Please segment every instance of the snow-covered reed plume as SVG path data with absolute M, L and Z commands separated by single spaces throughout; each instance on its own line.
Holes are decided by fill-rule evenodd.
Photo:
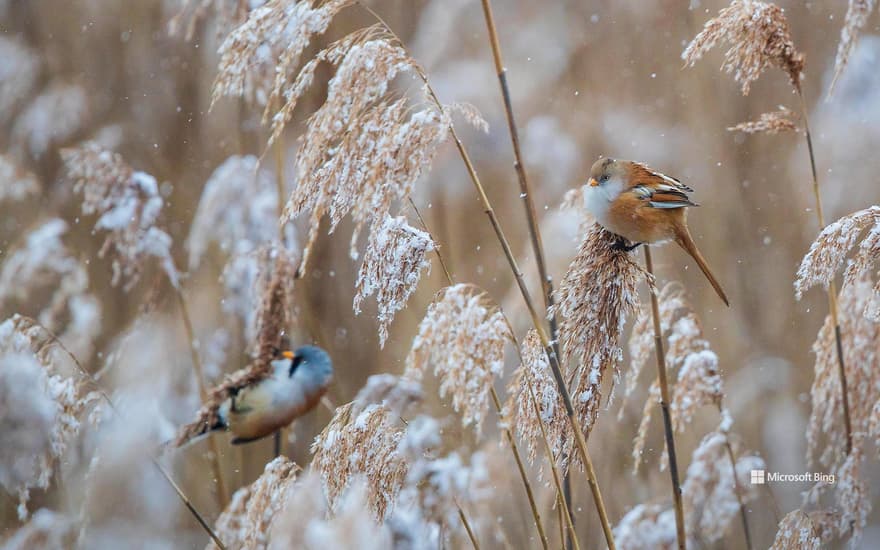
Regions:
M 850 56 L 869 17 L 876 7 L 876 0 L 849 0 L 848 5 L 835 60 L 834 74 L 829 92 L 832 93 L 839 78 L 843 72 L 849 60 Z
M 410 226 L 404 217 L 393 217 L 387 216 L 370 235 L 365 255 L 357 276 L 356 289 L 353 305 L 356 314 L 361 313 L 361 305 L 366 298 L 375 294 L 378 305 L 378 315 L 380 347 L 383 347 L 388 335 L 388 328 L 396 313 L 405 307 L 407 300 L 417 287 L 423 270 L 430 269 L 430 262 L 426 257 L 436 246 L 429 234 Z
M 533 328 L 528 333 L 521 347 L 522 363 L 517 369 L 508 386 L 508 399 L 505 405 L 505 417 L 511 430 L 526 443 L 529 461 L 534 465 L 543 469 L 544 462 L 538 459 L 538 451 L 543 445 L 542 423 L 553 454 L 562 470 L 567 468 L 568 458 L 573 452 L 573 440 L 563 401 L 550 368 L 549 360 L 536 332 Z M 539 414 L 536 413 L 532 400 L 533 393 L 537 401 Z
M 740 123 L 732 127 L 726 128 L 730 131 L 737 131 L 749 134 L 758 133 L 775 134 L 788 131 L 795 131 L 799 130 L 793 112 L 783 106 L 780 106 L 780 110 L 761 114 L 758 120 Z
M 47 489 L 55 476 L 59 461 L 80 431 L 83 414 L 97 398 L 97 394 L 88 391 L 66 364 L 58 360 L 48 346 L 48 335 L 39 327 L 20 317 L 16 316 L 0 323 L 0 433 L 4 442 L 0 449 L 0 484 L 10 493 L 19 496 L 18 517 L 23 520 L 28 516 L 27 504 L 31 488 Z
M 42 507 L 34 513 L 28 522 L 20 527 L 8 538 L 4 540 L 3 550 L 32 550 L 37 548 L 46 549 L 64 549 L 77 547 L 77 527 L 75 519 L 60 513 Z
M 419 381 L 431 369 L 440 382 L 440 398 L 451 396 L 454 410 L 461 414 L 462 426 L 472 426 L 479 435 L 488 406 L 489 393 L 494 379 L 502 374 L 505 345 L 512 340 L 509 325 L 501 312 L 484 291 L 471 285 L 459 284 L 441 290 L 422 321 L 406 361 L 405 377 Z
M 41 66 L 39 56 L 17 40 L 3 36 L 0 40 L 0 57 L 5 61 L 0 68 L 0 123 L 5 124 L 11 120 L 17 110 L 26 99 L 35 86 L 40 75 Z
M 179 10 L 169 21 L 168 26 L 169 34 L 174 35 L 183 34 L 187 41 L 192 40 L 198 25 L 209 20 L 214 24 L 218 37 L 224 37 L 233 29 L 245 21 L 250 10 L 262 4 L 264 0 L 182 0 Z
M 82 131 L 90 121 L 90 110 L 87 91 L 77 84 L 55 83 L 34 99 L 17 118 L 12 131 L 13 142 L 34 157 L 40 157 L 52 147 L 62 145 Z
M 776 536 L 770 550 L 788 550 L 792 549 L 805 550 L 820 550 L 822 546 L 822 538 L 816 533 L 811 516 L 799 509 L 788 513 L 780 522 Z
M 623 354 L 619 342 L 627 317 L 638 309 L 637 285 L 646 275 L 630 253 L 613 249 L 619 238 L 594 224 L 587 232 L 556 293 L 556 304 L 554 312 L 559 318 L 559 337 L 564 364 L 576 359 L 578 364 L 571 376 L 575 379 L 572 400 L 583 428 L 587 434 L 592 430 L 601 404 L 601 385 L 608 368 L 613 369 L 615 380 Z
M 41 185 L 37 177 L 17 163 L 11 155 L 5 154 L 0 155 L 0 203 L 5 201 L 14 202 L 19 202 L 35 196 L 39 194 L 41 190 Z M 2 92 L 0 92 L 0 97 L 2 97 Z
M 846 265 L 844 276 L 844 287 L 853 284 L 867 274 L 869 276 L 874 266 L 880 263 L 880 206 L 873 206 L 845 216 L 825 227 L 812 244 L 809 251 L 804 257 L 798 270 L 795 285 L 796 296 L 800 299 L 804 292 L 813 286 L 820 284 L 827 288 L 834 279 L 837 272 Z M 880 321 L 880 279 L 877 280 L 872 296 L 863 307 L 862 311 L 876 321 Z M 858 248 L 851 262 L 847 263 L 846 259 L 858 242 Z
M 263 472 L 252 484 L 242 487 L 235 492 L 227 506 L 216 520 L 215 531 L 226 546 L 231 548 L 255 550 L 267 548 L 269 541 L 269 530 L 285 503 L 289 491 L 296 483 L 301 468 L 284 456 L 280 456 L 266 464 Z M 217 549 L 216 545 L 212 542 L 207 545 L 206 550 Z
M 113 255 L 113 285 L 125 280 L 126 291 L 135 285 L 138 280 L 146 260 L 151 257 L 156 258 L 174 286 L 179 286 L 178 274 L 171 256 L 172 238 L 156 225 L 163 205 L 156 179 L 147 173 L 133 170 L 118 154 L 102 149 L 95 143 L 86 143 L 78 147 L 62 150 L 61 155 L 65 165 L 67 177 L 73 184 L 74 191 L 82 196 L 81 210 L 84 215 L 98 215 L 94 230 L 107 233 L 100 254 L 101 258 L 109 252 Z
M 728 7 L 721 10 L 717 16 L 706 23 L 703 29 L 683 51 L 682 58 L 687 66 L 693 66 L 702 56 L 722 41 L 731 47 L 726 51 L 722 70 L 734 74 L 735 80 L 741 84 L 743 94 L 748 95 L 751 85 L 767 68 L 778 67 L 787 74 L 793 87 L 798 90 L 804 66 L 804 55 L 795 48 L 783 9 L 774 4 L 750 0 L 734 0 Z

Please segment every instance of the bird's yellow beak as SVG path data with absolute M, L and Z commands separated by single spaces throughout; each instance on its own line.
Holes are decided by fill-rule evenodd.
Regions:
M 293 359 L 295 356 L 294 352 L 287 350 L 288 351 L 283 351 L 282 354 L 283 357 L 289 359 Z
M 589 186 L 594 187 L 595 187 L 599 185 L 599 183 L 595 178 L 591 177 L 588 182 Z

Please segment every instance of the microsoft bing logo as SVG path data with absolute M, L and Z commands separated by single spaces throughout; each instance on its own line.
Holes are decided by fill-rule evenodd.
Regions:
M 750 470 L 750 480 L 751 484 L 765 484 L 765 470 Z

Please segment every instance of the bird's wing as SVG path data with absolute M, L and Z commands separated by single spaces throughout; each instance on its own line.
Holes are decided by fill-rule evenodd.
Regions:
M 633 178 L 635 185 L 629 190 L 651 207 L 663 209 L 672 209 L 698 205 L 690 200 L 688 194 L 694 190 L 676 179 L 651 169 L 643 165 L 635 164 Z

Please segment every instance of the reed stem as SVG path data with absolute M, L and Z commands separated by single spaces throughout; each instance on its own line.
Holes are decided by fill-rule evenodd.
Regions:
M 456 505 L 460 519 L 461 519 L 474 550 L 480 550 L 480 546 L 473 531 L 469 522 L 460 505 L 456 500 Z
M 657 294 L 654 289 L 650 288 L 652 314 L 653 320 L 655 349 L 657 358 L 658 374 L 661 396 L 660 404 L 662 411 L 666 444 L 673 495 L 673 502 L 675 513 L 678 548 L 682 550 L 686 548 L 686 534 L 681 489 L 671 415 L 669 404 L 670 399 L 668 386 L 661 324 Z M 644 250 L 647 274 L 653 278 L 653 264 L 649 246 L 645 245 Z
M 181 289 L 178 287 L 174 287 L 177 297 L 188 341 L 193 367 L 196 377 L 201 403 L 206 403 L 208 396 L 201 359 L 195 344 L 195 336 L 188 308 Z M 224 510 L 228 502 L 228 492 L 219 459 L 219 450 L 216 439 L 213 434 L 208 434 L 208 441 L 212 471 L 217 484 L 217 498 L 220 510 Z
M 745 505 L 742 499 L 742 490 L 737 476 L 735 456 L 727 434 L 725 432 L 725 446 L 731 465 L 733 477 L 734 490 L 739 506 L 741 519 L 747 550 L 753 550 L 754 548 L 750 532 Z M 721 411 L 721 407 L 719 402 L 719 411 Z
M 851 454 L 853 442 L 851 417 L 841 331 L 838 315 L 837 294 L 835 281 L 831 281 L 827 290 L 830 314 L 833 322 L 838 366 L 838 373 L 840 381 L 842 398 L 842 404 L 846 435 L 846 451 L 847 455 Z M 800 85 L 796 85 L 795 88 L 800 101 L 801 111 L 810 162 L 817 219 L 820 231 L 826 227 L 819 185 L 813 143 L 809 123 L 805 97 Z

